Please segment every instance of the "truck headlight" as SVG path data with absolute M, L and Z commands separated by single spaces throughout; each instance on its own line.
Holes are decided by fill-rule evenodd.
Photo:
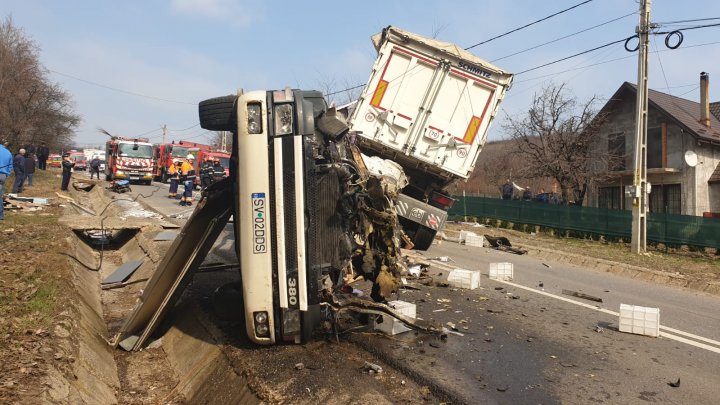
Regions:
M 268 313 L 264 311 L 253 312 L 254 327 L 256 336 L 261 337 L 269 337 Z
M 282 135 L 291 134 L 293 130 L 293 110 L 291 104 L 282 104 L 274 106 L 274 126 L 276 135 Z
M 259 134 L 263 132 L 262 125 L 262 108 L 260 103 L 247 103 L 247 125 L 248 133 L 253 134 Z

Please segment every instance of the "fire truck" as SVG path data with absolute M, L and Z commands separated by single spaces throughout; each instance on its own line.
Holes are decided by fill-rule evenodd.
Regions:
M 106 165 L 105 172 L 106 180 L 123 179 L 140 183 L 150 184 L 153 177 L 153 147 L 147 138 L 130 138 L 114 136 L 106 142 L 105 155 Z
M 167 171 L 174 158 L 185 159 L 187 155 L 191 153 L 195 155 L 202 150 L 209 151 L 213 149 L 208 145 L 186 141 L 181 141 L 177 143 L 173 141 L 172 143 L 162 144 L 156 144 L 154 147 L 154 177 L 156 181 L 166 182 L 168 178 Z

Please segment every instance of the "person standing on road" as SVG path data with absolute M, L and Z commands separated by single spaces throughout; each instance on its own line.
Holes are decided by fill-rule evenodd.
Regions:
M 37 154 L 38 164 L 38 168 L 42 170 L 46 170 L 46 163 L 48 159 L 49 155 L 49 149 L 46 145 L 45 147 L 45 142 L 41 142 L 39 148 L 38 146 Z
M 173 159 L 171 164 L 168 169 L 168 174 L 170 182 L 168 198 L 172 198 L 177 199 L 177 192 L 179 183 L 180 169 L 181 163 L 179 159 Z
M 3 206 L 5 182 L 10 173 L 10 171 L 13 165 L 13 158 L 12 154 L 4 145 L 0 145 L 0 220 L 4 220 L 4 210 Z
M 101 162 L 97 155 L 95 155 L 91 161 L 90 164 L 90 178 L 92 181 L 94 173 L 99 181 L 99 177 L 100 178 L 99 174 Z
M 187 154 L 187 160 L 181 165 L 181 179 L 183 182 L 184 188 L 184 192 L 180 204 L 182 206 L 192 206 L 192 191 L 194 187 L 195 174 L 194 161 L 194 156 L 191 154 Z
M 65 153 L 63 156 L 62 167 L 63 173 L 62 171 L 62 176 L 61 191 L 68 191 L 68 187 L 72 173 L 72 170 L 76 163 L 71 159 L 69 154 Z
M 25 176 L 27 180 L 27 186 L 32 188 L 33 184 L 33 177 L 36 167 L 36 162 L 35 157 L 33 153 L 28 152 L 25 161 Z
M 200 171 L 201 189 L 205 189 L 211 185 L 213 180 L 213 166 L 211 158 L 208 157 L 201 167 Z
M 220 164 L 220 160 L 217 158 L 215 158 L 213 164 L 212 170 L 213 182 L 217 182 L 221 180 L 225 177 L 225 168 Z
M 13 167 L 15 174 L 15 180 L 12 189 L 12 193 L 21 193 L 23 190 L 22 186 L 25 179 L 25 149 L 20 149 L 13 159 Z

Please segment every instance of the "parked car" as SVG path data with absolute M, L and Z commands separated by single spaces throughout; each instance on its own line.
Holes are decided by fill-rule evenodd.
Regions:
M 72 168 L 76 171 L 85 171 L 87 168 L 87 160 L 83 152 L 79 152 L 73 151 L 74 152 L 70 152 L 70 158 L 75 162 L 75 166 Z

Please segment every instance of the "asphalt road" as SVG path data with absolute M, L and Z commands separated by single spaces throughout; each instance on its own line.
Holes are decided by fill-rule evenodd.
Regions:
M 387 362 L 424 383 L 428 382 L 454 394 L 458 401 L 469 403 L 637 403 L 654 402 L 712 404 L 720 397 L 720 302 L 718 297 L 679 288 L 663 286 L 561 263 L 543 262 L 534 257 L 513 255 L 486 248 L 475 248 L 444 242 L 423 253 L 426 258 L 449 256 L 453 261 L 434 264 L 429 270 L 436 281 L 444 281 L 449 270 L 455 267 L 482 271 L 481 288 L 473 290 L 459 290 L 446 287 L 416 285 L 419 290 L 403 290 L 397 297 L 402 300 L 417 303 L 418 317 L 445 325 L 450 321 L 462 336 L 451 334 L 444 340 L 410 332 L 388 338 L 376 336 L 359 335 L 351 339 L 384 358 Z M 618 332 L 618 315 L 620 303 L 660 308 L 661 337 L 655 338 Z M 167 184 L 148 186 L 133 186 L 133 194 L 151 195 L 141 200 L 165 216 L 187 216 L 190 210 L 167 198 Z M 487 279 L 488 265 L 494 262 L 511 262 L 514 266 L 514 279 L 510 283 Z M 602 298 L 600 303 L 563 295 L 563 288 Z M 231 238 L 223 238 L 224 242 L 214 250 L 226 259 L 232 256 Z M 669 386 L 680 378 L 680 387 Z

